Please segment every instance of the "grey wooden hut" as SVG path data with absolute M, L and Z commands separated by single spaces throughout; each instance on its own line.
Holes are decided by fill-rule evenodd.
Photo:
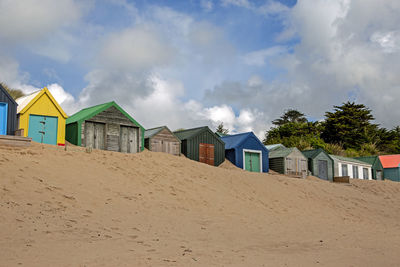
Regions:
M 308 171 L 308 166 L 307 159 L 301 152 L 301 151 L 294 147 L 290 148 L 282 148 L 270 151 L 269 154 L 269 165 L 270 169 L 279 173 L 292 176 L 301 177 L 306 178 Z
M 0 135 L 14 135 L 16 130 L 17 130 L 17 105 L 16 101 L 12 98 L 5 88 L 0 84 Z
M 303 155 L 308 158 L 308 168 L 311 173 L 315 176 L 320 178 L 324 180 L 333 181 L 333 161 L 329 154 L 324 151 L 324 150 L 320 148 L 318 149 L 302 151 Z
M 174 134 L 182 141 L 181 146 L 181 153 L 185 155 L 186 157 L 191 159 L 197 161 L 211 165 L 218 166 L 225 160 L 225 143 L 213 132 L 206 126 L 179 131 L 175 131 Z
M 76 113 L 66 120 L 66 140 L 71 143 L 80 146 L 90 147 L 98 149 L 129 153 L 134 153 L 141 152 L 144 148 L 144 128 L 118 105 L 113 101 L 107 103 L 87 108 Z
M 145 130 L 145 136 L 144 134 L 145 142 L 145 147 L 151 151 L 156 152 L 163 152 L 178 156 L 181 152 L 181 142 L 179 138 L 173 134 L 167 126 L 162 126 L 154 128 Z

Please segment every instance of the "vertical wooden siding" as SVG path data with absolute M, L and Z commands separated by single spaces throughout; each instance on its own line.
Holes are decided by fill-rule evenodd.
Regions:
M 14 135 L 14 134 L 17 129 L 17 114 L 16 116 L 17 108 L 17 104 L 12 101 L 5 93 L 4 94 L 1 88 L 0 91 L 0 102 L 4 102 L 8 104 L 7 115 L 7 135 Z
M 211 144 L 215 145 L 214 146 L 214 166 L 219 166 L 225 159 L 225 145 L 218 140 L 217 139 L 214 135 L 207 131 L 204 131 L 198 135 L 191 138 L 191 139 L 187 140 L 187 144 L 185 148 L 181 150 L 184 151 L 186 150 L 186 156 L 191 159 L 198 161 L 199 161 L 199 147 L 200 143 Z

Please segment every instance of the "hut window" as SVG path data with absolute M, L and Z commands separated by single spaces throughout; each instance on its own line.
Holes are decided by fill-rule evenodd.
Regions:
M 347 164 L 342 164 L 342 176 L 348 176 L 348 168 Z
M 352 167 L 353 169 L 353 178 L 359 178 L 358 166 L 354 166 Z

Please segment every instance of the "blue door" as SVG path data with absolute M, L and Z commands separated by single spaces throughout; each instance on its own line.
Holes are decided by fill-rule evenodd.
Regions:
M 36 115 L 30 115 L 29 120 L 29 125 L 28 136 L 32 138 L 32 140 L 36 142 L 41 143 L 56 145 L 57 143 L 57 131 L 58 119 L 59 118 L 55 117 Z
M 6 135 L 7 133 L 7 120 L 8 104 L 3 102 L 0 102 L 0 135 Z

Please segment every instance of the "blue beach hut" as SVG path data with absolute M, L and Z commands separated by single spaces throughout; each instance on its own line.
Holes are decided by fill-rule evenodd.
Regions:
M 268 150 L 256 136 L 253 132 L 249 132 L 245 133 L 224 136 L 220 137 L 223 142 L 225 142 L 225 157 L 231 162 L 238 167 L 252 172 L 269 172 Z

